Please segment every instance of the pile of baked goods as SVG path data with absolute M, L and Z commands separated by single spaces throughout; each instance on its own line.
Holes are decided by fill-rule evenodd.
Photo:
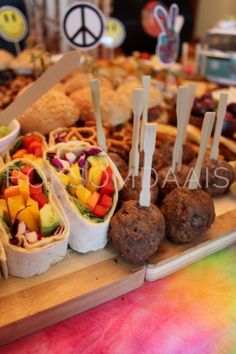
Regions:
M 17 95 L 22 89 L 28 85 L 42 73 L 51 63 L 51 59 L 50 54 L 44 51 L 39 47 L 23 50 L 16 58 L 8 52 L 0 48 L 0 111 L 6 107 L 14 100 Z
M 178 130 L 175 126 L 166 124 L 169 112 L 164 96 L 154 80 L 151 84 L 147 118 L 158 125 L 152 164 L 154 171 L 150 178 L 152 187 L 149 206 L 142 206 L 139 202 L 143 174 L 142 167 L 145 167 L 145 156 L 140 152 L 140 173 L 134 177 L 130 172 L 129 155 L 132 145 L 133 126 L 131 105 L 133 89 L 142 87 L 142 83 L 138 76 L 139 69 L 136 61 L 127 60 L 126 66 L 121 59 L 106 66 L 104 62 L 98 62 L 96 75 L 100 78 L 100 108 L 107 145 L 107 153 L 98 146 L 97 128 L 94 109 L 89 84 L 94 75 L 81 69 L 75 71 L 44 95 L 17 118 L 21 125 L 21 135 L 9 147 L 4 156 L 5 162 L 0 170 L 0 248 L 2 260 L 6 256 L 4 271 L 6 276 L 6 263 L 9 275 L 27 277 L 42 273 L 65 256 L 68 245 L 76 252 L 85 253 L 104 248 L 109 240 L 114 247 L 126 260 L 142 264 L 157 250 L 164 238 L 168 238 L 172 244 L 193 242 L 213 225 L 215 217 L 214 204 L 212 198 L 227 193 L 234 180 L 234 169 L 224 158 L 224 151 L 230 151 L 231 160 L 236 159 L 236 142 L 228 138 L 220 137 L 220 143 L 225 149 L 220 150 L 219 160 L 210 159 L 208 149 L 199 175 L 199 188 L 193 189 L 188 188 L 188 180 L 196 165 L 201 141 L 201 132 L 199 128 L 189 124 L 187 128 L 186 140 L 183 144 L 182 166 L 168 179 L 172 162 Z M 194 101 L 194 110 L 198 101 Z M 227 179 L 227 186 L 223 183 Z

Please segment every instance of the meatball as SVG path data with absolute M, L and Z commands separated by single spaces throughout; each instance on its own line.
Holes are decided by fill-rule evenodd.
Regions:
M 132 200 L 124 203 L 121 208 L 113 217 L 110 225 L 109 236 L 115 249 L 119 252 L 124 259 L 137 263 L 142 263 L 155 253 L 165 234 L 165 225 L 163 216 L 157 206 L 153 204 L 148 207 L 141 207 L 137 201 Z
M 180 171 L 176 170 L 177 171 L 173 171 L 172 167 L 170 166 L 162 168 L 158 173 L 158 183 L 159 189 L 162 195 L 164 196 L 171 192 L 173 189 L 185 186 L 187 186 L 188 181 L 191 174 L 191 169 L 190 167 L 186 165 L 182 165 Z
M 152 167 L 157 171 L 158 171 L 163 168 L 171 165 L 172 161 L 173 152 L 175 141 L 170 139 L 169 139 L 165 141 L 158 142 L 158 146 L 155 150 L 153 156 Z M 196 157 L 196 153 L 189 144 L 185 144 L 184 146 L 183 144 L 183 164 L 188 164 Z M 142 152 L 140 155 L 140 166 L 143 166 L 144 162 L 144 157 Z
M 202 190 L 190 190 L 186 188 L 175 188 L 165 198 L 161 206 L 161 210 L 165 218 L 166 230 L 166 236 L 175 243 L 182 244 L 193 241 L 199 237 L 210 228 L 215 219 L 215 212 L 213 200 L 209 194 Z
M 202 188 L 209 193 L 212 197 L 216 197 L 221 195 L 225 193 L 229 190 L 230 186 L 234 180 L 234 172 L 232 166 L 224 160 L 213 160 L 209 158 L 205 158 L 204 162 L 202 166 L 200 178 L 200 184 Z M 190 165 L 195 166 L 195 160 L 194 160 Z
M 160 143 L 162 144 L 157 148 L 158 155 L 153 160 L 153 167 L 158 171 L 163 168 L 168 166 L 171 165 L 175 141 L 170 139 Z M 182 160 L 183 164 L 188 164 L 196 157 L 196 153 L 189 144 L 185 144 L 184 146 L 183 144 L 183 156 Z
M 121 156 L 116 153 L 110 151 L 109 156 L 112 160 L 116 166 L 120 173 L 122 177 L 126 177 L 128 174 L 128 164 L 126 162 Z
M 120 202 L 128 201 L 130 200 L 134 200 L 139 201 L 139 197 L 142 185 L 142 178 L 140 173 L 137 177 L 134 177 L 134 182 L 131 175 L 125 183 L 125 184 L 123 188 L 120 192 L 119 197 Z M 158 186 L 157 183 L 153 177 L 151 177 L 150 187 L 151 199 L 151 203 L 156 204 L 159 192 Z

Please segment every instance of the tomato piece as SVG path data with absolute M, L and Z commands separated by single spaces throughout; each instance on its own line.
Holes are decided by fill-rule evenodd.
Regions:
M 110 181 L 108 181 L 106 185 L 105 183 L 105 185 L 101 187 L 100 192 L 100 194 L 104 194 L 108 196 L 112 196 L 113 195 L 115 191 L 113 183 Z
M 99 218 L 105 218 L 103 217 L 107 214 L 108 210 L 108 209 L 100 205 L 97 205 L 92 212 L 92 214 Z
M 35 149 L 37 148 L 41 148 L 42 150 L 42 144 L 41 142 L 33 141 L 32 141 L 29 146 L 27 150 L 28 154 L 29 153 L 35 154 Z
M 109 196 L 105 194 L 103 194 L 100 199 L 99 204 L 100 205 L 108 209 L 110 209 L 112 205 L 112 198 Z
M 44 193 L 40 193 L 42 194 L 35 194 L 31 196 L 31 198 L 38 202 L 39 208 L 40 209 L 46 204 L 48 203 L 48 199 Z
M 23 138 L 23 145 L 25 149 L 28 149 L 31 143 L 33 142 L 37 142 L 42 143 L 42 139 L 38 136 L 34 134 L 30 134 L 32 135 L 25 135 Z
M 33 135 L 27 135 L 23 137 L 23 147 L 26 149 L 28 149 L 29 146 L 34 140 L 32 136 Z
M 31 196 L 41 194 L 43 194 L 42 185 L 40 184 L 33 184 L 35 185 L 30 185 L 30 194 Z
M 42 157 L 43 155 L 43 151 L 41 147 L 37 147 L 36 149 L 35 147 L 35 152 L 34 153 L 36 157 Z
M 38 142 L 42 143 L 42 141 L 41 137 L 37 136 L 36 134 L 32 134 L 31 137 L 34 139 L 32 140 Z
M 33 167 L 29 165 L 25 165 L 21 170 L 23 174 L 24 174 L 29 178 L 27 179 L 31 182 L 29 183 L 33 183 L 34 179 L 34 169 Z
M 113 172 L 110 166 L 108 166 L 105 171 L 102 172 L 101 182 L 101 186 L 102 186 L 108 183 L 108 182 L 113 180 Z

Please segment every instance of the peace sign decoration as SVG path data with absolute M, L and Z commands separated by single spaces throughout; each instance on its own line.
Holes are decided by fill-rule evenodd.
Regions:
M 79 2 L 72 5 L 67 11 L 64 16 L 62 30 L 67 41 L 71 46 L 86 51 L 97 47 L 100 43 L 104 30 L 105 19 L 103 14 L 98 7 L 94 5 L 87 2 Z
M 154 10 L 154 15 L 161 28 L 162 32 L 158 37 L 158 41 L 156 49 L 156 53 L 160 60 L 163 64 L 168 65 L 175 62 L 178 56 L 179 50 L 179 44 L 180 40 L 179 37 L 179 33 L 175 30 L 175 26 L 176 20 L 179 14 L 179 9 L 177 4 L 172 4 L 170 8 L 168 13 L 164 7 L 160 5 L 156 6 Z

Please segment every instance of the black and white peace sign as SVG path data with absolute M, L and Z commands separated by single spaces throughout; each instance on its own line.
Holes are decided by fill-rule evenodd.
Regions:
M 69 8 L 64 17 L 63 24 L 63 31 L 68 42 L 74 47 L 78 47 L 83 50 L 88 50 L 94 48 L 98 46 L 103 34 L 105 21 L 103 13 L 94 5 L 90 4 L 86 2 L 79 2 L 79 3 Z

